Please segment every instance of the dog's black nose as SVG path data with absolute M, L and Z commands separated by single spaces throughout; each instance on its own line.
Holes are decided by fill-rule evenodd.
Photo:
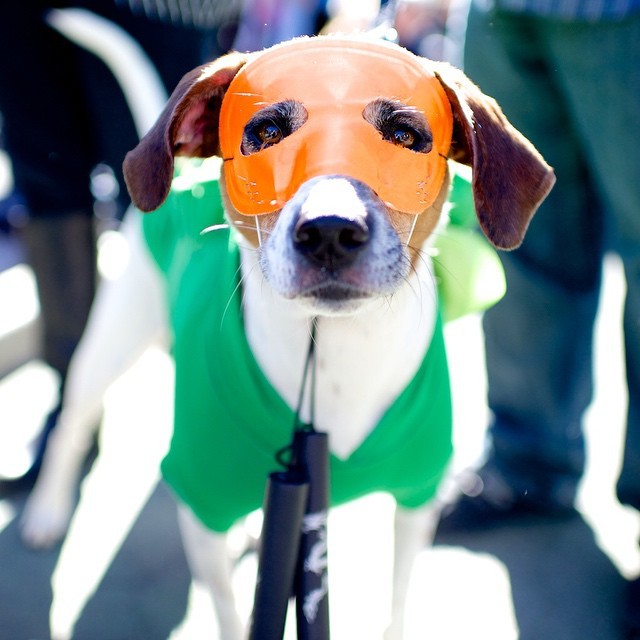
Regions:
M 369 241 L 369 230 L 364 220 L 351 220 L 335 216 L 324 216 L 300 222 L 296 227 L 293 236 L 294 245 L 296 250 L 319 266 L 334 269 L 350 265 Z

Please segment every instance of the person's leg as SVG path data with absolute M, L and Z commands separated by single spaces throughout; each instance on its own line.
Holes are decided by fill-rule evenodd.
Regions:
M 619 500 L 640 511 L 640 183 L 638 179 L 640 124 L 636 114 L 640 103 L 640 74 L 636 62 L 640 56 L 640 16 L 636 15 L 624 21 L 603 23 L 569 31 L 559 24 L 553 38 L 553 50 L 571 66 L 562 68 L 566 76 L 565 83 L 575 116 L 587 145 L 589 161 L 597 173 L 602 198 L 611 214 L 611 245 L 622 257 L 627 286 L 623 321 L 628 402 L 626 438 L 622 467 L 617 486 Z M 637 640 L 640 636 L 640 578 L 629 584 L 623 628 L 624 637 Z
M 0 65 L 0 110 L 3 116 L 3 131 L 12 162 L 15 184 L 27 204 L 29 217 L 22 235 L 28 259 L 35 273 L 40 301 L 43 333 L 43 357 L 59 373 L 62 388 L 71 355 L 81 335 L 95 289 L 95 248 L 93 232 L 93 200 L 89 187 L 89 174 L 92 165 L 93 147 L 90 124 L 79 79 L 72 45 L 45 25 L 43 18 L 44 3 L 34 1 L 13 6 L 6 19 L 0 22 L 0 56 L 11 63 Z M 49 432 L 56 422 L 59 406 L 47 418 L 34 454 L 35 472 Z
M 631 506 L 640 511 L 640 255 L 633 258 L 625 258 L 624 264 L 627 281 L 627 294 L 626 298 L 623 324 L 625 333 L 625 351 L 628 392 L 628 403 L 627 426 L 623 464 L 617 487 L 618 495 L 620 501 Z
M 5 60 L 20 59 L 20 64 L 1 65 L 0 74 L 0 107 L 4 120 L 4 130 L 17 188 L 25 199 L 30 215 L 23 237 L 29 259 L 37 279 L 43 323 L 45 360 L 64 378 L 70 357 L 83 329 L 95 288 L 93 221 L 93 200 L 89 188 L 89 175 L 93 153 L 91 129 L 72 45 L 44 24 L 41 3 L 35 2 L 16 6 L 0 28 L 0 54 Z
M 610 246 L 622 257 L 627 283 L 627 290 L 623 320 L 626 369 L 629 401 L 626 441 L 623 465 L 618 485 L 620 500 L 640 510 L 640 182 L 637 177 L 640 164 L 640 122 L 636 116 L 640 102 L 640 74 L 634 61 L 640 57 L 640 15 L 621 22 L 609 22 L 569 29 L 559 23 L 549 41 L 553 54 L 560 62 L 558 68 L 563 77 L 569 104 L 585 144 L 588 161 L 597 177 L 597 184 L 602 201 L 610 215 L 609 223 Z
M 460 525 L 484 524 L 486 520 L 507 513 L 571 513 L 577 486 L 584 467 L 584 447 L 580 420 L 592 397 L 592 333 L 600 286 L 602 250 L 602 216 L 576 128 L 565 106 L 562 87 L 550 62 L 544 36 L 546 23 L 503 13 L 488 14 L 472 10 L 467 31 L 466 72 L 485 92 L 495 97 L 514 126 L 530 139 L 556 171 L 558 182 L 532 221 L 521 249 L 501 255 L 507 278 L 507 292 L 503 300 L 485 314 L 484 323 L 490 407 L 493 413 L 488 461 L 471 490 L 475 498 L 465 497 L 456 507 Z M 448 523 L 456 527 L 455 511 Z
M 631 506 L 640 511 L 640 256 L 636 253 L 635 257 L 624 256 L 623 260 L 627 282 L 627 291 L 624 314 L 625 350 L 628 396 L 627 428 L 622 468 L 617 485 L 617 491 L 620 501 Z M 625 618 L 623 623 L 626 628 L 627 638 L 632 639 L 640 639 L 640 578 L 635 578 L 629 585 L 625 606 Z M 640 241 L 637 246 L 640 252 Z
M 70 212 L 59 215 L 41 216 L 30 221 L 23 231 L 29 261 L 37 277 L 41 315 L 45 320 L 43 354 L 45 360 L 60 373 L 61 381 L 65 379 L 70 360 L 84 329 L 93 298 L 96 278 L 94 225 L 92 217 L 83 212 Z

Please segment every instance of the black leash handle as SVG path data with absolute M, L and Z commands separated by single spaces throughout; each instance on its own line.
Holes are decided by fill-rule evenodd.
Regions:
M 328 592 L 329 594 L 327 551 L 327 524 L 329 497 L 329 460 L 328 437 L 326 433 L 312 432 L 296 432 L 298 455 L 308 474 L 309 480 L 309 489 L 301 536 L 295 589 L 296 603 L 297 635 L 299 640 L 328 640 L 330 636 Z
M 282 640 L 284 634 L 288 605 L 293 589 L 297 569 L 300 543 L 300 533 L 307 504 L 309 484 L 305 477 L 296 475 L 290 471 L 271 473 L 268 479 L 263 507 L 264 518 L 260 542 L 258 572 L 252 617 L 249 635 L 249 640 Z

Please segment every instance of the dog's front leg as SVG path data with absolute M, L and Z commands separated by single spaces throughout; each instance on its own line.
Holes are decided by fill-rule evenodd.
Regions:
M 50 436 L 42 467 L 36 484 L 27 501 L 21 520 L 21 531 L 23 542 L 32 548 L 47 548 L 59 541 L 66 533 L 74 507 L 75 493 L 81 474 L 83 464 L 90 449 L 94 432 L 94 427 L 98 420 L 100 403 L 94 412 L 90 410 L 84 412 L 63 412 L 56 428 Z
M 435 506 L 429 505 L 421 508 L 409 510 L 397 507 L 395 515 L 394 538 L 394 559 L 391 622 L 384 635 L 385 640 L 402 640 L 404 635 L 405 611 L 410 580 L 414 562 L 419 552 L 431 543 L 434 535 L 438 520 L 438 514 Z
M 244 636 L 244 626 L 238 614 L 232 586 L 232 562 L 228 550 L 226 534 L 215 533 L 205 527 L 185 505 L 179 505 L 178 518 L 187 560 L 194 578 L 203 582 L 209 588 L 218 619 L 221 640 L 241 640 Z
M 70 364 L 59 422 L 49 439 L 41 471 L 25 508 L 22 519 L 22 537 L 26 544 L 35 547 L 47 547 L 57 542 L 66 532 L 75 502 L 75 492 L 81 476 L 82 466 L 91 447 L 102 411 L 103 396 L 111 384 L 116 381 L 145 349 L 167 333 L 166 326 L 164 294 L 156 267 L 152 263 L 143 239 L 141 221 L 137 213 L 131 212 L 126 216 L 122 226 L 122 234 L 131 255 L 123 274 L 117 280 L 101 282 L 84 333 Z

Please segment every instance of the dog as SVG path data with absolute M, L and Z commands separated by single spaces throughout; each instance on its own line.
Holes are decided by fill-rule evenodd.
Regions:
M 449 160 L 471 166 L 474 202 L 480 228 L 496 248 L 510 250 L 520 245 L 533 214 L 554 184 L 553 172 L 530 142 L 512 127 L 496 104 L 454 67 L 420 58 L 395 45 L 362 37 L 323 36 L 298 39 L 252 54 L 231 53 L 184 76 L 152 129 L 125 158 L 124 170 L 132 202 L 152 220 L 173 202 L 170 193 L 176 157 L 221 158 L 220 196 L 230 229 L 210 231 L 190 254 L 168 250 L 180 263 L 178 282 L 189 283 L 190 293 L 178 285 L 172 294 L 179 313 L 172 316 L 176 377 L 176 410 L 174 440 L 162 468 L 180 503 L 180 521 L 190 568 L 210 586 L 224 640 L 238 640 L 245 633 L 232 599 L 225 531 L 261 503 L 266 477 L 288 436 L 301 388 L 301 375 L 313 321 L 318 324 L 314 427 L 329 436 L 333 502 L 342 502 L 371 491 L 387 490 L 398 500 L 392 620 L 385 638 L 402 638 L 404 597 L 414 556 L 426 542 L 434 517 L 425 506 L 434 496 L 450 457 L 450 400 L 436 285 L 427 251 L 439 223 L 450 189 Z M 244 420 L 237 407 L 265 404 L 263 419 L 236 438 L 233 428 Z M 205 199 L 192 189 L 180 196 L 179 219 L 189 218 L 189 202 L 207 203 L 211 194 L 204 188 Z M 61 457 L 66 430 L 58 428 L 50 455 Z M 192 278 L 193 268 L 213 264 L 224 271 Z M 214 289 L 223 288 L 217 312 L 210 312 Z M 219 446 L 227 462 L 215 466 L 210 460 Z M 59 464 L 52 459 L 42 467 L 49 479 Z M 226 372 L 236 368 L 240 381 L 227 385 Z M 235 322 L 242 328 L 240 338 L 227 327 Z M 244 478 L 237 483 L 228 476 L 234 468 Z M 262 396 L 276 397 L 272 408 Z M 212 379 L 224 390 L 212 389 Z

